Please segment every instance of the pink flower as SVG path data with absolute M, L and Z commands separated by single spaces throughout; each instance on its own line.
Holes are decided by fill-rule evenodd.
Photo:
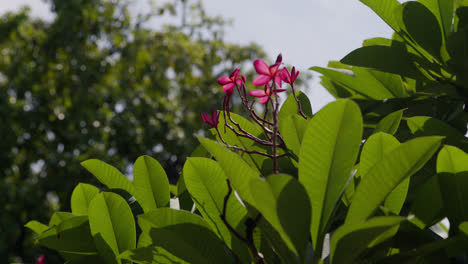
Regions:
M 44 255 L 41 255 L 37 258 L 36 263 L 37 264 L 46 264 L 45 257 Z
M 239 74 L 239 68 L 236 68 L 231 74 L 230 76 L 222 76 L 217 80 L 218 84 L 223 85 L 223 92 L 230 96 L 233 92 L 233 88 L 234 88 L 236 84 L 240 86 L 244 83 L 245 83 L 246 77 L 243 75 Z
M 254 90 L 250 92 L 249 91 L 249 95 L 260 98 L 259 102 L 260 104 L 264 104 L 268 102 L 270 95 L 277 95 L 277 93 L 282 92 L 287 90 L 285 89 L 276 89 L 272 91 L 269 85 L 267 83 L 264 90 Z
M 217 113 L 216 109 L 213 108 L 212 110 L 211 117 L 210 115 L 206 113 L 202 113 L 202 117 L 204 122 L 209 125 L 213 127 L 217 127 L 217 126 L 219 122 L 219 117 L 220 113 L 221 112 Z
M 282 81 L 283 81 L 290 84 L 292 86 L 295 81 L 296 80 L 299 73 L 299 71 L 296 72 L 295 67 L 293 66 L 290 74 L 287 68 L 283 68 L 280 73 Z
M 282 58 L 281 54 L 279 54 L 276 61 L 274 65 L 268 66 L 263 60 L 259 59 L 258 59 L 254 61 L 254 66 L 256 71 L 259 75 L 253 80 L 253 84 L 256 86 L 260 86 L 268 84 L 273 78 L 274 82 L 280 86 L 281 86 L 281 78 L 280 74 L 277 73 L 281 72 L 278 69 L 281 64 Z

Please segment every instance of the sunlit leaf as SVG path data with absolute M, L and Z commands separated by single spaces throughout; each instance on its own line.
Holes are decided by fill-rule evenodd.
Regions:
M 403 180 L 417 172 L 432 156 L 438 149 L 442 141 L 443 137 L 420 137 L 404 143 L 393 150 L 383 155 L 382 159 L 373 166 L 362 180 L 356 190 L 349 210 L 346 219 L 346 223 L 352 223 L 365 220 L 370 217 L 376 208 L 383 203 L 385 199 Z
M 344 189 L 346 184 L 351 176 L 351 171 L 358 154 L 363 128 L 362 119 L 359 108 L 355 103 L 349 100 L 339 100 L 327 105 L 315 115 L 309 123 L 304 136 L 299 158 L 299 179 L 306 189 L 310 199 L 312 207 L 312 220 L 311 231 L 313 243 L 316 248 L 323 235 L 334 208 Z

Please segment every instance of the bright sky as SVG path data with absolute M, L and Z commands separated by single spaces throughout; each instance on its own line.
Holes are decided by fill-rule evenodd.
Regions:
M 290 1 L 268 0 L 238 0 L 234 1 L 218 0 L 204 0 L 207 12 L 212 15 L 219 15 L 233 19 L 233 26 L 226 31 L 226 40 L 235 43 L 246 44 L 254 41 L 264 48 L 273 62 L 279 52 L 283 53 L 283 62 L 296 66 L 301 71 L 305 71 L 312 66 L 326 66 L 329 60 L 338 60 L 354 49 L 360 47 L 363 40 L 374 37 L 391 37 L 392 30 L 375 14 L 366 6 L 357 0 L 300 0 Z M 0 0 L 0 15 L 6 11 L 15 10 L 24 5 L 30 6 L 33 16 L 39 16 L 48 19 L 52 18 L 47 6 L 43 0 Z M 324 88 L 320 87 L 318 74 L 314 73 L 314 77 L 309 94 L 315 112 L 333 99 Z M 137 6 L 144 6 L 145 0 L 134 0 Z

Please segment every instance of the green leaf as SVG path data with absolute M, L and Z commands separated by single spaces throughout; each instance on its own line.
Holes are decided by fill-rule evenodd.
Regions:
M 132 250 L 128 250 L 119 255 L 120 259 L 128 260 L 140 264 L 151 264 L 155 263 L 162 264 L 170 264 L 174 263 L 183 264 L 189 264 L 189 263 L 178 257 L 161 247 L 157 246 L 150 246 L 148 247 L 137 248 Z
M 301 259 L 305 259 L 307 246 L 309 239 L 309 233 L 312 214 L 308 195 L 303 186 L 291 176 L 287 175 L 276 174 L 270 176 L 265 180 L 259 178 L 251 180 L 250 185 L 252 194 L 255 201 L 252 205 L 263 214 L 263 215 L 278 232 L 287 245 L 301 256 Z
M 241 198 L 248 203 L 252 204 L 252 197 L 250 191 L 249 184 L 250 180 L 258 177 L 259 173 L 248 165 L 239 155 L 228 150 L 216 142 L 211 140 L 200 137 L 198 137 L 199 141 L 205 148 L 208 151 L 214 156 L 223 169 L 223 170 L 226 175 L 230 180 L 234 188 L 238 193 Z
M 399 24 L 402 30 L 404 30 L 409 36 L 412 41 L 418 44 L 435 58 L 440 60 L 441 56 L 440 52 L 442 45 L 442 32 L 439 23 L 434 15 L 427 7 L 420 3 L 411 1 L 404 3 L 399 9 L 394 11 L 402 14 L 398 16 Z
M 435 118 L 430 117 L 426 116 L 416 116 L 407 119 L 407 124 L 412 133 L 416 136 L 427 136 L 438 135 L 446 137 L 444 141 L 447 144 L 454 145 L 466 150 L 464 151 L 468 150 L 468 144 L 466 140 L 465 136 L 456 129 L 444 122 Z
M 83 162 L 80 164 L 84 167 L 96 177 L 101 183 L 105 185 L 110 189 L 120 189 L 125 191 L 132 195 L 135 195 L 135 191 L 134 187 L 130 181 L 121 173 L 114 167 L 106 163 L 96 159 L 91 159 Z
M 384 133 L 380 132 L 375 134 L 368 138 L 368 139 L 364 145 L 361 155 L 359 168 L 361 177 L 365 177 L 365 176 L 373 166 L 379 162 L 385 155 L 385 154 L 390 152 L 396 148 L 400 145 L 399 141 L 391 135 Z M 409 186 L 409 177 L 401 183 L 389 194 L 384 203 L 384 207 L 385 207 L 395 214 L 398 215 L 405 201 L 407 194 Z
M 137 199 L 141 205 L 145 212 L 161 207 L 165 207 L 169 206 L 170 199 L 169 184 L 168 178 L 163 168 L 157 161 L 150 157 L 145 155 L 138 158 L 135 163 L 133 169 L 134 183 Z
M 362 97 L 352 90 L 343 85 L 342 85 L 327 77 L 323 75 L 321 76 L 320 77 L 321 81 L 320 83 L 331 95 L 337 99 L 343 98 L 347 98 L 354 97 L 352 98 L 358 97 Z
M 393 135 L 397 130 L 400 124 L 403 114 L 403 112 L 407 109 L 402 109 L 389 114 L 381 120 L 379 122 L 376 127 L 374 131 L 374 133 L 383 132 Z
M 229 263 L 229 259 L 225 253 L 223 242 L 219 239 L 209 226 L 200 216 L 184 211 L 167 208 L 157 208 L 157 209 L 139 216 L 138 221 L 142 231 L 150 235 L 153 244 L 162 248 L 187 262 L 196 264 L 215 263 Z
M 79 183 L 75 188 L 73 191 L 71 198 L 71 209 L 73 214 L 76 215 L 87 215 L 88 211 L 89 205 L 93 198 L 99 193 L 99 189 L 92 185 L 83 183 Z
M 462 222 L 468 220 L 468 154 L 455 147 L 446 145 L 440 152 L 437 159 L 437 174 L 438 172 L 440 190 L 443 198 L 445 210 L 452 226 L 457 226 Z
M 451 1 L 443 0 L 420 0 L 419 2 L 425 5 L 432 13 L 437 19 L 442 29 L 443 39 L 446 39 L 451 33 L 452 24 L 454 12 L 454 2 L 456 1 L 450 0 Z
M 284 118 L 279 122 L 279 130 L 281 134 L 288 149 L 290 149 L 298 157 L 299 153 L 302 141 L 308 122 L 308 120 L 306 120 L 302 117 L 297 115 L 291 115 Z
M 25 224 L 25 226 L 34 232 L 38 235 L 39 235 L 45 231 L 45 230 L 49 229 L 49 226 L 43 224 L 35 220 L 32 220 Z
M 392 151 L 399 146 L 400 146 L 400 142 L 394 137 L 390 135 L 385 133 L 380 132 L 370 136 L 365 143 L 362 150 L 360 158 L 359 171 L 360 176 L 364 176 L 374 167 L 376 163 L 383 159 L 388 152 Z
M 191 211 L 194 205 L 194 203 L 191 197 L 191 196 L 187 190 L 184 179 L 184 176 L 182 172 L 177 183 L 177 193 L 178 193 L 177 197 L 179 201 L 179 205 L 180 209 L 184 210 Z
M 361 114 L 358 106 L 353 102 L 349 100 L 338 100 L 327 105 L 315 115 L 309 123 L 304 136 L 299 158 L 299 179 L 306 189 L 310 199 L 313 213 L 312 218 L 311 232 L 313 243 L 315 248 L 324 234 L 327 225 L 336 203 L 340 197 L 351 175 L 351 171 L 358 154 L 363 127 Z
M 268 243 L 265 246 L 271 250 L 273 250 L 281 260 L 281 263 L 302 263 L 296 253 L 288 247 L 277 230 L 272 226 L 270 222 L 263 217 L 261 217 L 257 225 L 261 232 L 262 238 L 263 236 Z
M 88 210 L 89 222 L 94 241 L 100 255 L 105 259 L 107 263 L 122 263 L 116 258 L 119 254 L 125 251 L 136 247 L 136 231 L 134 219 L 130 207 L 122 197 L 113 193 L 105 192 L 97 195 L 95 197 L 92 201 Z
M 436 152 L 440 145 L 443 137 L 421 137 L 409 141 L 402 144 L 398 147 L 384 155 L 381 160 L 376 163 L 363 178 L 356 190 L 346 218 L 346 223 L 351 223 L 365 220 L 372 215 L 374 211 L 396 187 L 399 184 L 405 179 L 409 177 L 419 170 L 432 156 Z
M 400 29 L 397 21 L 395 17 L 394 16 L 394 9 L 399 6 L 402 5 L 396 0 L 359 0 L 370 8 L 386 22 L 394 31 L 398 32 Z
M 356 49 L 344 57 L 341 61 L 343 63 L 356 66 L 372 68 L 380 71 L 387 72 L 419 80 L 420 79 L 425 80 L 425 78 L 412 63 L 412 60 L 415 60 L 415 56 L 398 46 L 386 46 L 377 45 L 373 46 L 367 46 Z
M 295 99 L 293 94 L 291 94 L 282 105 L 278 114 L 278 119 L 281 120 L 291 115 L 297 115 L 299 114 L 299 110 L 298 105 Z M 301 91 L 297 91 L 295 94 L 301 105 L 302 110 L 305 115 L 310 118 L 313 115 L 310 101 L 306 94 L 302 93 Z
M 374 99 L 380 100 L 392 98 L 396 97 L 401 95 L 401 91 L 396 92 L 389 88 L 392 87 L 387 87 L 382 79 L 386 74 L 379 74 L 378 71 L 373 70 L 354 66 L 352 69 L 357 79 L 360 80 L 360 85 L 364 87 L 369 87 L 366 93 L 370 97 Z
M 380 242 L 388 238 L 389 234 L 385 237 L 380 237 L 397 226 L 406 219 L 402 217 L 388 216 L 390 217 L 378 217 L 372 218 L 365 222 L 361 222 L 350 224 L 346 224 L 337 229 L 332 236 L 330 245 L 331 259 L 331 264 L 341 264 L 354 263 L 361 253 L 375 244 L 376 240 Z
M 319 67 L 312 67 L 310 69 L 318 72 L 329 78 L 335 82 L 346 87 L 351 90 L 361 95 L 372 99 L 381 100 L 394 97 L 393 95 L 386 90 L 377 80 L 364 69 L 355 68 L 360 78 L 355 77 L 337 70 Z
M 466 222 L 462 222 L 459 226 L 459 230 L 463 232 L 464 234 L 468 236 L 468 222 L 464 221 Z
M 441 194 L 438 179 L 439 178 L 434 175 L 416 191 L 416 197 L 413 201 L 410 210 L 410 214 L 415 216 L 409 220 L 411 222 L 421 229 L 432 226 L 441 220 L 446 215 L 442 213 L 443 209 L 443 202 Z
M 227 246 L 239 255 L 245 261 L 250 261 L 249 253 L 247 248 L 244 243 L 234 236 L 224 223 L 221 218 L 224 206 L 224 200 L 228 192 L 228 187 L 227 178 L 220 165 L 216 162 L 210 159 L 204 158 L 188 158 L 183 169 L 185 183 L 188 190 L 198 209 L 202 215 L 210 224 L 213 231 L 217 233 L 220 238 L 223 239 Z M 226 221 L 240 234 L 245 234 L 245 227 L 244 223 L 247 216 L 247 209 L 243 207 L 232 192 L 229 197 L 225 210 L 226 214 Z
M 69 212 L 55 212 L 52 216 L 50 220 L 49 221 L 49 227 L 52 227 L 58 225 L 65 220 L 71 218 L 75 217 L 75 215 Z
M 96 254 L 97 252 L 96 248 L 93 242 L 93 239 L 90 232 L 90 228 L 88 222 L 88 217 L 84 216 L 73 216 L 75 217 L 68 218 L 64 220 L 59 224 L 43 232 L 38 236 L 37 241 L 42 245 L 55 250 L 68 253 L 83 254 Z

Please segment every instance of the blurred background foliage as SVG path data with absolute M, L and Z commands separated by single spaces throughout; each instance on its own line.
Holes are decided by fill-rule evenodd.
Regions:
M 216 81 L 219 76 L 231 74 L 233 67 L 250 65 L 253 59 L 265 56 L 263 50 L 255 44 L 243 46 L 223 42 L 223 32 L 228 24 L 223 18 L 207 16 L 200 2 L 177 0 L 156 6 L 147 14 L 136 16 L 130 15 L 129 2 L 114 0 L 49 0 L 55 18 L 51 23 L 31 18 L 27 8 L 18 13 L 7 13 L 0 18 L 0 249 L 0 260 L 32 263 L 45 249 L 33 246 L 32 234 L 24 230 L 23 225 L 32 218 L 45 223 L 53 210 L 67 210 L 72 189 L 78 182 L 93 183 L 93 179 L 80 165 L 81 161 L 91 158 L 98 158 L 128 173 L 134 160 L 140 155 L 147 154 L 159 160 L 174 182 L 186 156 L 197 146 L 193 133 L 202 133 L 201 111 L 209 112 L 213 106 L 219 108 L 223 95 Z M 162 26 L 158 31 L 144 26 L 149 19 L 161 19 L 161 26 L 168 16 L 172 16 L 177 23 Z M 46 252 L 49 263 L 55 263 L 53 253 Z M 251 80 L 253 72 L 249 71 L 246 76 Z

